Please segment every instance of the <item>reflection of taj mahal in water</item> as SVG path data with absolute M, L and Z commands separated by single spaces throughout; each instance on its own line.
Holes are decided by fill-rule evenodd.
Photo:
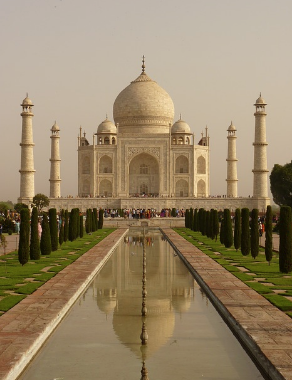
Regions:
M 171 246 L 163 238 L 159 231 L 145 237 L 147 249 L 147 307 L 148 311 L 146 319 L 149 338 L 145 355 L 147 359 L 163 345 L 172 336 L 175 324 L 175 314 L 181 314 L 189 309 L 191 300 L 194 296 L 194 287 L 199 287 L 181 260 L 173 255 Z M 142 234 L 137 231 L 128 235 L 124 240 L 124 244 L 119 245 L 117 253 L 107 262 L 102 270 L 97 276 L 92 286 L 94 287 L 97 304 L 100 310 L 108 316 L 112 316 L 113 329 L 119 340 L 139 357 L 141 357 L 140 344 L 137 344 L 137 339 L 140 335 L 141 329 L 141 317 L 142 259 Z
M 61 164 L 59 144 L 60 136 L 60 127 L 55 123 L 51 129 L 50 207 L 69 209 L 77 206 L 82 210 L 92 207 L 115 208 L 179 208 L 200 207 L 221 209 L 227 207 L 231 208 L 242 207 L 265 209 L 268 203 L 267 170 L 265 111 L 266 104 L 261 96 L 256 100 L 255 107 L 254 170 L 252 170 L 254 179 L 253 194 L 252 198 L 239 198 L 237 192 L 237 186 L 236 129 L 232 122 L 227 132 L 228 147 L 227 160 L 227 187 L 226 198 L 210 198 L 210 140 L 207 126 L 199 138 L 192 132 L 190 127 L 181 117 L 174 123 L 174 105 L 170 95 L 146 74 L 143 58 L 142 73 L 119 93 L 113 105 L 113 122 L 107 118 L 100 123 L 91 140 L 87 138 L 81 127 L 78 138 L 78 196 L 74 198 L 64 198 L 61 194 Z M 23 112 L 21 114 L 23 120 L 21 148 L 21 181 L 19 201 L 29 203 L 34 195 L 34 171 L 32 125 L 32 102 L 27 96 L 22 103 Z

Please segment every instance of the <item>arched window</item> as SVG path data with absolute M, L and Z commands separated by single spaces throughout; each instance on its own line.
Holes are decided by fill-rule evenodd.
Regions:
M 189 162 L 187 158 L 185 156 L 181 155 L 182 156 L 177 157 L 175 164 L 175 173 L 189 173 Z
M 200 174 L 206 174 L 206 161 L 204 157 L 202 156 L 200 156 L 197 161 L 197 173 Z
M 109 145 L 110 142 L 109 137 L 105 137 L 104 139 L 104 143 L 105 145 Z
M 112 137 L 112 145 L 115 145 L 116 144 L 116 140 L 115 137 Z
M 182 138 L 181 135 L 178 139 L 178 144 L 184 144 L 183 136 Z
M 175 196 L 178 197 L 187 197 L 189 192 L 188 186 L 188 182 L 185 180 L 181 179 L 177 181 L 175 187 Z
M 99 173 L 112 173 L 112 160 L 109 156 L 105 155 L 100 158 L 99 167 Z
M 200 197 L 205 197 L 206 195 L 206 185 L 204 180 L 200 179 L 197 184 L 197 196 Z
M 109 180 L 105 179 L 100 182 L 99 189 L 99 195 L 107 197 L 111 197 L 112 195 L 112 184 Z

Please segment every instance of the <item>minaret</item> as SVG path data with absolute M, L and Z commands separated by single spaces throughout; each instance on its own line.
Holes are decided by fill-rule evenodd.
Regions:
M 32 111 L 33 105 L 27 94 L 21 105 L 22 107 L 22 136 L 20 145 L 21 147 L 21 169 L 19 170 L 20 174 L 20 196 L 18 199 L 19 203 L 31 204 L 32 201 L 35 194 L 34 181 L 34 173 L 35 175 L 34 164 L 33 149 L 34 145 L 33 140 L 32 118 L 34 115 Z
M 59 198 L 61 195 L 61 191 L 60 184 L 61 186 L 60 171 L 60 161 L 61 163 L 60 155 L 59 142 L 60 138 L 59 133 L 60 130 L 58 125 L 55 122 L 51 129 L 52 135 L 51 133 L 50 139 L 51 137 L 51 154 L 50 163 L 51 161 L 50 177 L 49 182 L 50 180 L 50 198 Z
M 267 178 L 268 174 L 267 163 L 267 152 L 266 131 L 266 115 L 265 109 L 266 103 L 260 93 L 260 97 L 256 101 L 254 105 L 256 108 L 256 112 L 254 113 L 255 119 L 255 139 L 253 144 L 254 146 L 254 167 L 253 171 L 254 175 L 253 192 L 253 198 L 268 198 L 268 184 Z
M 238 196 L 237 191 L 237 181 L 238 183 L 237 174 L 237 161 L 238 161 L 236 157 L 236 140 L 237 138 L 236 133 L 236 129 L 231 120 L 231 124 L 227 130 L 228 134 L 227 138 L 228 140 L 228 155 L 226 160 L 227 162 L 227 197 L 236 197 Z

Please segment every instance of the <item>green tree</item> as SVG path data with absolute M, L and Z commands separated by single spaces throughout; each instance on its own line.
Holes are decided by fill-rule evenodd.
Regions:
M 22 266 L 28 262 L 29 256 L 29 251 L 30 229 L 30 213 L 28 209 L 25 209 L 21 210 L 20 218 L 21 220 L 20 225 L 19 244 L 18 253 L 18 257 L 19 261 Z
M 271 172 L 270 177 L 271 192 L 272 192 L 274 202 L 280 206 L 284 205 L 292 207 L 292 162 L 284 165 L 275 164 Z
M 104 214 L 104 210 L 103 209 L 99 209 L 99 216 L 98 225 L 98 229 L 102 229 L 103 227 Z
M 231 217 L 230 210 L 228 209 L 224 209 L 224 244 L 226 248 L 230 248 L 233 244 L 233 234 Z
M 189 226 L 188 228 L 192 230 L 193 228 L 193 220 L 194 212 L 193 208 L 190 208 L 189 213 Z
M 42 233 L 40 243 L 41 254 L 44 255 L 48 255 L 50 254 L 52 250 L 51 243 L 50 229 L 48 219 L 47 213 L 44 212 L 43 214 L 42 227 Z
M 237 252 L 241 245 L 241 212 L 239 208 L 238 207 L 235 211 L 234 226 L 234 246 Z
M 202 216 L 202 235 L 205 236 L 206 236 L 207 228 L 206 224 L 206 220 L 207 216 L 206 211 L 207 210 L 203 209 Z
M 63 244 L 64 240 L 64 221 L 65 213 L 64 209 L 62 209 L 59 216 L 59 220 L 60 224 L 59 222 L 60 227 L 59 232 L 59 242 L 60 246 Z
M 241 211 L 241 251 L 244 256 L 247 256 L 250 252 L 250 236 L 249 217 L 249 209 L 247 208 L 243 208 Z
M 280 237 L 279 248 L 279 266 L 280 272 L 284 273 L 288 273 L 292 271 L 292 233 L 291 208 L 288 206 L 282 206 L 280 210 L 280 218 L 279 233 Z
M 88 233 L 92 232 L 92 222 L 91 209 L 87 209 L 86 212 L 86 216 L 85 227 L 86 233 Z
M 196 233 L 198 230 L 198 211 L 197 207 L 194 211 L 194 216 L 193 225 L 193 229 Z
M 98 227 L 98 220 L 97 209 L 95 208 L 93 208 L 93 225 L 92 223 L 93 227 L 92 226 L 93 230 L 93 231 L 97 231 Z
M 68 241 L 69 229 L 69 214 L 67 209 L 66 208 L 64 215 L 64 242 Z
M 51 243 L 51 247 L 52 251 L 56 251 L 58 248 L 58 230 L 57 213 L 55 208 L 51 208 L 50 210 L 49 208 L 49 223 L 50 231 Z
M 206 235 L 209 239 L 210 237 L 210 211 L 208 210 L 206 210 Z
M 214 238 L 217 242 L 217 238 L 219 233 L 219 224 L 218 211 L 216 210 L 214 210 L 213 223 L 213 228 Z
M 188 228 L 189 228 L 189 209 L 186 209 L 185 216 L 185 227 Z
M 267 207 L 267 208 L 265 220 L 265 252 L 266 260 L 267 260 L 269 264 L 269 266 L 272 259 L 273 254 L 272 243 L 272 208 L 269 204 Z
M 224 244 L 225 238 L 225 229 L 224 222 L 224 218 L 221 219 L 220 230 L 220 243 L 223 244 Z
M 258 209 L 254 209 L 252 210 L 251 223 L 251 232 L 250 230 L 251 236 L 251 254 L 254 259 L 258 256 L 259 252 L 259 234 L 258 215 Z
M 209 236 L 213 241 L 215 237 L 214 232 L 214 210 L 213 207 L 210 211 L 209 229 L 209 231 L 210 236 Z
M 33 260 L 39 260 L 40 258 L 40 244 L 38 234 L 38 212 L 36 207 L 33 207 L 32 211 L 31 220 L 31 228 L 30 247 L 30 259 Z
M 33 197 L 33 206 L 37 207 L 39 213 L 39 215 L 44 207 L 48 207 L 50 202 L 48 197 L 46 195 L 39 193 Z
M 28 205 L 27 205 L 23 203 L 17 203 L 14 205 L 14 209 L 17 213 L 21 214 L 20 213 L 23 208 L 28 208 Z
M 79 234 L 80 238 L 82 238 L 84 234 L 84 230 L 83 219 L 83 215 L 80 215 L 79 218 L 80 219 L 79 226 L 79 230 L 80 230 Z
M 176 208 L 172 208 L 171 212 L 171 216 L 174 217 L 176 217 Z

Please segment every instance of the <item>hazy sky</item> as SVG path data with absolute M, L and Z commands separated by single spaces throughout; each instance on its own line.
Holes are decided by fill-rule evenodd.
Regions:
M 56 120 L 61 130 L 60 152 L 61 156 L 61 191 L 63 196 L 77 194 L 77 137 L 80 125 L 84 128 L 91 144 L 93 134 L 106 115 L 112 120 L 112 106 L 119 92 L 141 73 L 141 56 L 146 55 L 146 73 L 171 95 L 175 108 L 175 120 L 179 119 L 180 112 L 196 135 L 196 143 L 200 138 L 201 131 L 208 125 L 210 135 L 211 155 L 211 194 L 226 194 L 227 129 L 232 120 L 237 129 L 238 193 L 244 197 L 252 193 L 252 182 L 254 127 L 254 104 L 260 92 L 267 103 L 268 169 L 276 163 L 284 164 L 291 161 L 292 128 L 290 124 L 292 99 L 291 84 L 292 60 L 292 0 L 286 0 L 105 0 L 1 0 L 0 5 L 1 56 L 0 63 L 0 92 L 2 109 L 1 124 L 1 148 L 0 152 L 1 176 L 0 201 L 11 200 L 15 203 L 19 195 L 20 179 L 21 104 L 27 92 L 35 105 L 33 122 L 35 169 L 35 191 L 49 195 L 50 155 L 50 129 Z

